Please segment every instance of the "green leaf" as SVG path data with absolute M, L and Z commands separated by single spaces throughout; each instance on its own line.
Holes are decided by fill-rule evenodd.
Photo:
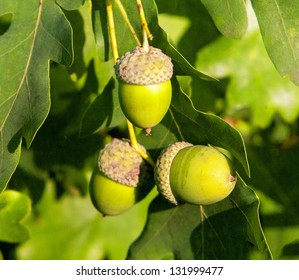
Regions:
M 52 60 L 70 66 L 73 60 L 72 39 L 72 30 L 60 7 L 52 0 L 30 0 L 26 1 L 20 0 L 16 1 L 4 0 L 0 7 L 0 14 L 9 12 L 13 14 L 11 26 L 0 38 L 0 67 L 1 71 L 0 82 L 0 192 L 4 189 L 9 179 L 17 166 L 20 157 L 22 137 L 24 137 L 28 146 L 30 145 L 37 131 L 44 121 L 49 111 L 50 104 L 49 91 L 49 61 Z
M 270 57 L 279 73 L 284 77 L 287 76 L 297 85 L 299 85 L 299 39 L 298 35 L 299 29 L 298 15 L 299 11 L 299 2 L 291 0 L 272 0 L 268 1 L 258 0 L 251 0 L 252 4 L 259 23 L 260 28 L 265 46 Z
M 147 15 L 150 20 L 148 22 L 149 27 L 154 37 L 152 43 L 155 46 L 163 50 L 164 53 L 171 57 L 174 65 L 174 73 L 177 75 L 195 75 L 201 78 L 208 80 L 215 80 L 213 77 L 203 72 L 199 71 L 190 64 L 187 60 L 173 45 L 169 43 L 166 32 L 159 26 L 158 19 L 158 12 L 155 6 L 150 6 L 147 11 Z M 147 0 L 146 4 L 150 4 L 152 2 Z
M 284 259 L 288 259 L 296 257 L 298 260 L 299 252 L 299 241 L 297 240 L 283 247 L 282 253 L 282 257 L 284 257 Z
M 154 23 L 154 25 L 151 30 L 156 30 L 156 33 L 153 41 L 153 45 L 156 47 L 160 48 L 166 54 L 172 58 L 172 62 L 174 66 L 174 74 L 177 75 L 194 75 L 206 80 L 216 80 L 213 77 L 201 71 L 199 71 L 195 68 L 187 61 L 183 55 L 179 53 L 177 49 L 168 42 L 167 35 L 160 27 L 155 25 L 157 22 Z
M 16 191 L 10 190 L 1 193 L 0 196 L 0 240 L 7 242 L 23 242 L 29 238 L 29 231 L 25 226 L 21 224 L 22 219 L 29 214 L 31 208 L 31 204 L 30 200 L 27 196 Z
M 259 197 L 261 197 L 261 217 L 262 223 L 269 245 L 272 249 L 273 255 L 275 259 L 293 257 L 299 258 L 299 253 L 297 245 L 299 230 L 299 210 L 298 199 L 299 193 L 298 184 L 299 176 L 298 172 L 299 156 L 299 145 L 294 145 L 283 149 L 279 149 L 268 144 L 256 147 L 249 147 L 248 152 L 252 163 L 252 184 L 259 193 Z
M 299 190 L 297 186 L 297 182 L 299 178 L 298 169 L 297 167 L 299 163 L 299 147 L 296 146 L 280 151 L 271 147 L 262 147 L 250 148 L 250 158 L 256 163 L 254 167 L 252 167 L 253 177 L 252 179 L 254 186 L 282 206 L 284 210 L 283 212 L 285 216 L 282 220 L 276 220 L 276 222 L 282 222 L 285 224 L 295 225 L 299 225 L 299 217 L 298 219 L 299 206 L 297 202 L 297 198 L 299 194 Z M 274 218 L 272 222 L 275 222 Z
M 212 259 L 247 259 L 251 256 L 257 256 L 261 259 L 271 259 L 271 255 L 263 234 L 260 224 L 258 212 L 259 208 L 259 200 L 251 189 L 246 186 L 239 180 L 237 185 L 231 195 L 226 199 L 213 205 L 199 207 L 188 204 L 184 204 L 174 207 L 159 196 L 150 205 L 147 225 L 139 239 L 131 246 L 128 257 L 130 259 Z
M 68 10 L 74 10 L 78 9 L 84 4 L 85 0 L 56 0 L 57 3 L 65 9 Z
M 196 66 L 204 71 L 212 74 L 217 78 L 230 78 L 229 84 L 227 90 L 228 112 L 237 112 L 243 110 L 251 111 L 249 117 L 253 125 L 263 128 L 269 126 L 273 118 L 276 114 L 280 114 L 286 122 L 292 122 L 299 116 L 299 89 L 287 79 L 281 77 L 273 66 L 263 46 L 260 34 L 256 31 L 252 31 L 246 35 L 243 39 L 237 41 L 222 37 L 202 49 L 198 54 Z
M 215 115 L 198 111 L 194 108 L 190 99 L 179 91 L 178 87 L 175 86 L 176 92 L 181 94 L 174 94 L 170 110 L 175 126 L 181 136 L 181 138 L 195 144 L 203 143 L 221 147 L 231 152 L 234 157 L 241 163 L 245 171 L 250 175 L 248 160 L 244 142 L 240 133 L 219 117 Z
M 73 32 L 74 63 L 68 69 L 69 73 L 71 73 L 71 78 L 75 81 L 79 80 L 86 72 L 89 65 L 93 59 L 97 59 L 96 46 L 92 27 L 91 10 L 91 0 L 87 0 L 83 6 L 79 6 L 79 9 L 74 10 L 70 11 L 64 11 L 66 16 L 72 26 Z M 72 1 L 69 2 L 72 3 Z
M 92 6 L 92 22 L 94 35 L 98 54 L 98 59 L 102 62 L 110 60 L 112 57 L 111 51 L 109 43 L 109 38 L 106 8 L 106 2 L 104 1 L 93 1 Z
M 226 0 L 222 1 L 214 0 L 200 0 L 205 6 L 211 16 L 220 32 L 227 37 L 234 39 L 241 38 L 246 32 L 248 23 L 245 2 L 244 0 Z
M 163 0 L 155 0 L 155 2 L 159 11 L 159 24 L 167 33 L 168 39 L 171 43 L 174 32 L 178 35 L 181 31 L 182 26 L 178 30 L 176 27 L 177 23 L 171 27 L 166 25 L 163 19 L 165 15 L 168 16 L 177 18 L 178 17 L 188 22 L 190 24 L 184 34 L 180 34 L 180 42 L 174 42 L 181 54 L 194 66 L 197 51 L 219 36 L 219 32 L 207 10 L 204 6 L 201 1 L 187 0 L 184 1 L 178 0 L 167 1 Z
M 36 206 L 36 215 L 32 215 L 28 220 L 27 224 L 31 231 L 31 238 L 26 242 L 21 244 L 17 250 L 17 259 L 33 259 L 37 260 L 54 259 L 64 260 L 89 259 L 125 259 L 129 245 L 136 239 L 141 232 L 146 220 L 146 214 L 148 205 L 156 194 L 154 192 L 127 212 L 118 216 L 110 216 L 103 218 L 101 214 L 93 207 L 89 196 L 82 197 L 78 195 L 64 194 L 60 199 L 56 199 L 56 193 L 53 184 L 48 183 L 46 190 L 42 199 Z
M 125 117 L 120 106 L 118 96 L 118 84 L 116 80 L 112 79 L 106 87 L 102 93 L 96 97 L 96 98 L 87 109 L 82 119 L 80 133 L 81 136 L 86 136 L 101 130 L 112 128 L 117 126 L 125 122 Z

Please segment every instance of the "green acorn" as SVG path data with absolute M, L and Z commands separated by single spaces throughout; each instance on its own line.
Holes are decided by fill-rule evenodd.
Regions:
M 98 166 L 94 171 L 90 183 L 90 193 L 91 199 L 95 207 L 104 215 L 118 215 L 128 210 L 147 195 L 147 194 L 154 185 L 153 178 L 153 171 L 150 165 L 146 163 L 143 159 L 127 141 L 121 140 L 115 138 L 101 150 L 98 159 Z
M 150 129 L 159 123 L 163 118 L 167 112 L 171 102 L 172 92 L 172 88 L 170 80 L 173 74 L 173 66 L 171 60 L 171 58 L 164 54 L 160 49 L 150 46 L 147 52 L 143 47 L 139 46 L 119 58 L 115 66 L 115 70 L 116 76 L 119 81 L 119 98 L 121 107 L 128 120 L 136 126 L 141 128 Z
M 157 160 L 155 171 L 155 178 L 158 190 L 167 200 L 176 205 L 180 202 L 185 202 L 196 205 L 209 205 L 220 201 L 227 197 L 234 189 L 236 182 L 230 162 L 228 158 L 218 150 L 211 146 L 195 145 L 185 142 L 177 142 L 163 150 Z

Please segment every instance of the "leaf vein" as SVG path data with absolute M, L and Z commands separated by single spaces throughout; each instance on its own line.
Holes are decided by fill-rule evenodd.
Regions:
M 167 226 L 169 222 L 173 217 L 177 211 L 178 206 L 177 208 L 176 206 L 167 218 L 166 218 L 164 222 L 159 228 L 159 230 L 158 230 L 153 234 L 151 236 L 147 241 L 148 242 L 143 242 L 143 246 L 141 248 L 140 247 L 138 251 L 140 251 L 156 238 L 166 227 L 167 229 Z M 138 254 L 137 252 L 136 254 Z
M 289 36 L 288 35 L 287 29 L 285 23 L 284 18 L 282 14 L 281 9 L 277 1 L 278 0 L 274 0 L 274 2 L 276 6 L 279 18 L 280 18 L 282 27 L 283 29 L 284 34 L 286 38 L 292 54 L 294 60 L 297 66 L 299 66 L 299 61 L 297 57 L 296 56 L 294 48 L 291 40 Z
M 19 86 L 17 90 L 13 95 L 15 95 L 15 97 L 10 107 L 8 112 L 5 117 L 3 122 L 0 128 L 0 131 L 2 131 L 4 126 L 7 121 L 10 114 L 20 93 L 20 91 L 22 87 L 24 82 L 27 75 L 30 64 L 34 46 L 34 44 L 36 40 L 36 38 L 38 26 L 40 22 L 42 8 L 42 4 L 43 0 L 40 0 L 38 14 L 35 27 L 34 29 L 34 33 L 32 43 L 28 57 L 25 69 L 24 68 L 24 73 Z
M 31 37 L 35 30 L 33 30 L 27 35 L 29 36 L 27 36 L 12 48 L 5 52 L 0 54 L 0 58 L 14 51 L 15 50 L 25 42 Z

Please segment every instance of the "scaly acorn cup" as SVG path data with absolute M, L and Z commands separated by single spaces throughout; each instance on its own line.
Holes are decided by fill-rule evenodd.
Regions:
M 173 74 L 173 66 L 170 58 L 159 49 L 150 46 L 147 52 L 143 47 L 139 46 L 130 52 L 128 52 L 118 59 L 115 68 L 116 76 L 119 82 L 119 98 L 121 107 L 128 120 L 133 124 L 138 127 L 144 128 L 149 130 L 160 122 L 168 111 L 171 102 L 172 94 L 172 88 L 170 80 Z
M 230 161 L 223 154 L 216 149 L 210 146 L 199 145 L 195 145 L 185 142 L 177 142 L 167 147 L 160 155 L 157 160 L 155 171 L 155 178 L 158 190 L 166 199 L 176 205 L 180 202 L 185 202 L 196 205 L 209 205 L 220 201 L 227 197 L 234 189 L 236 182 L 236 177 L 233 176 Z
M 123 213 L 128 210 L 147 195 L 153 186 L 154 184 L 152 167 L 148 165 L 138 153 L 132 148 L 128 142 L 117 139 L 114 139 L 104 147 L 100 152 L 98 159 L 98 166 L 93 172 L 89 188 L 90 196 L 93 204 L 97 210 L 101 212 L 104 216 L 111 215 L 118 215 Z

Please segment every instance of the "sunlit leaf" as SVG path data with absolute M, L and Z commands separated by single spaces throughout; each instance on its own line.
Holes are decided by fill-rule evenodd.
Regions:
M 31 205 L 30 200 L 27 196 L 18 192 L 12 190 L 8 190 L 1 193 L 0 196 L 0 240 L 7 242 L 21 242 L 27 240 L 29 237 L 29 232 L 27 227 L 22 224 L 22 219 L 28 215 L 31 209 Z
M 79 8 L 80 8 L 80 6 L 84 4 L 85 1 L 89 1 L 87 0 L 57 0 L 55 1 L 65 9 L 68 10 L 75 10 Z
M 299 85 L 299 24 L 298 20 L 299 2 L 291 0 L 272 0 L 268 1 L 258 0 L 251 0 L 252 4 L 258 20 L 264 43 L 268 53 L 276 68 L 283 77 L 287 76 L 297 85 Z

